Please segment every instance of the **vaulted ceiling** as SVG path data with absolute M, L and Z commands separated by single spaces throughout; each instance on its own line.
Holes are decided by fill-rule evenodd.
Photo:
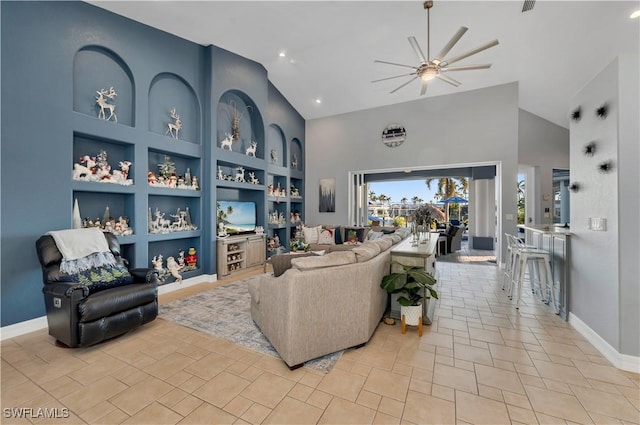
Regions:
M 406 37 L 413 35 L 425 51 L 427 22 L 423 1 L 91 1 L 96 5 L 132 19 L 203 45 L 215 45 L 261 63 L 268 70 L 269 78 L 305 119 L 311 119 L 419 99 L 420 83 L 415 81 L 393 94 L 388 93 L 407 80 L 400 78 L 373 84 L 371 80 L 412 72 L 404 68 L 374 63 L 375 59 L 411 65 L 418 62 Z M 436 0 L 431 12 L 431 53 L 438 52 L 462 25 L 470 28 L 448 56 L 466 52 L 496 38 L 500 44 L 457 63 L 456 65 L 492 63 L 492 68 L 485 70 L 463 71 L 447 74 L 463 83 L 457 88 L 438 80 L 430 83 L 426 96 L 431 97 L 518 81 L 520 108 L 568 128 L 571 97 L 619 54 L 638 50 L 640 42 L 640 19 L 629 19 L 630 13 L 640 8 L 639 1 L 537 1 L 533 9 L 522 13 L 523 1 L 468 1 Z

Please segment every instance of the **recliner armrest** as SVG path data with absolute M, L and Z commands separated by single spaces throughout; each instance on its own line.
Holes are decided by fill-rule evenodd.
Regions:
M 134 279 L 134 283 L 158 283 L 159 279 L 158 278 L 158 273 L 156 270 L 148 268 L 138 268 L 136 269 L 130 269 L 129 272 Z
M 89 289 L 87 286 L 79 284 L 76 282 L 57 282 L 53 283 L 49 283 L 45 284 L 42 290 L 44 294 L 50 294 L 54 296 L 70 298 L 74 291 L 78 290 L 82 291 L 82 298 L 83 298 L 89 295 Z

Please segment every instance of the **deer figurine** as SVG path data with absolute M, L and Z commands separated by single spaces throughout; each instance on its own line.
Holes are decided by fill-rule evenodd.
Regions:
M 175 106 L 170 112 L 171 118 L 175 121 L 172 123 L 168 123 L 168 128 L 165 135 L 169 135 L 175 139 L 178 139 L 178 133 L 182 127 L 182 123 L 180 117 L 176 112 Z

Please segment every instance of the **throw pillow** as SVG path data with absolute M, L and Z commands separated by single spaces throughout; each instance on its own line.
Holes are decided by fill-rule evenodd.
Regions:
M 374 243 L 366 243 L 352 249 L 352 252 L 354 252 L 356 256 L 357 262 L 364 262 L 376 256 L 380 253 L 380 246 Z
M 92 268 L 79 273 L 74 276 L 74 279 L 80 284 L 88 287 L 90 294 L 104 290 L 126 285 L 130 284 L 134 282 L 133 278 L 125 266 L 120 264 L 113 266 L 106 266 L 98 268 Z
M 364 242 L 366 234 L 367 234 L 369 229 L 367 228 L 346 227 L 345 230 L 345 236 L 344 234 L 345 239 L 343 242 L 347 241 L 354 242 L 352 241 L 359 242 Z
M 335 244 L 343 244 L 344 238 L 343 239 L 343 234 L 344 228 L 341 226 L 337 226 L 334 228 Z
M 334 236 L 335 230 L 333 229 L 321 229 L 319 235 L 317 244 L 334 245 L 335 243 L 335 234 Z
M 382 231 L 384 234 L 390 234 L 395 233 L 396 229 L 389 229 L 383 228 Z
M 335 252 L 327 254 L 323 256 L 315 256 L 308 258 L 294 258 L 292 261 L 292 267 L 301 271 L 310 270 L 321 268 L 351 264 L 356 263 L 356 257 L 354 253 L 350 251 L 342 251 L 340 252 Z
M 320 229 L 321 231 L 321 226 L 309 227 L 305 226 L 304 225 L 302 229 L 303 233 L 305 242 L 310 244 L 314 244 L 318 243 L 319 233 Z
M 366 239 L 369 241 L 375 240 L 380 238 L 382 237 L 384 233 L 381 231 L 375 231 L 371 230 L 373 231 L 368 232 Z

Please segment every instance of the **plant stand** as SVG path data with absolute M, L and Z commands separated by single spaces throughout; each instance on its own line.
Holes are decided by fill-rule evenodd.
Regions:
M 406 326 L 412 326 L 414 325 L 409 325 L 406 323 L 406 319 L 405 315 L 402 315 L 401 322 L 401 331 L 403 335 L 406 333 Z M 423 326 L 422 317 L 421 315 L 418 319 L 418 325 L 417 323 L 418 333 L 419 337 L 421 337 L 423 333 Z

